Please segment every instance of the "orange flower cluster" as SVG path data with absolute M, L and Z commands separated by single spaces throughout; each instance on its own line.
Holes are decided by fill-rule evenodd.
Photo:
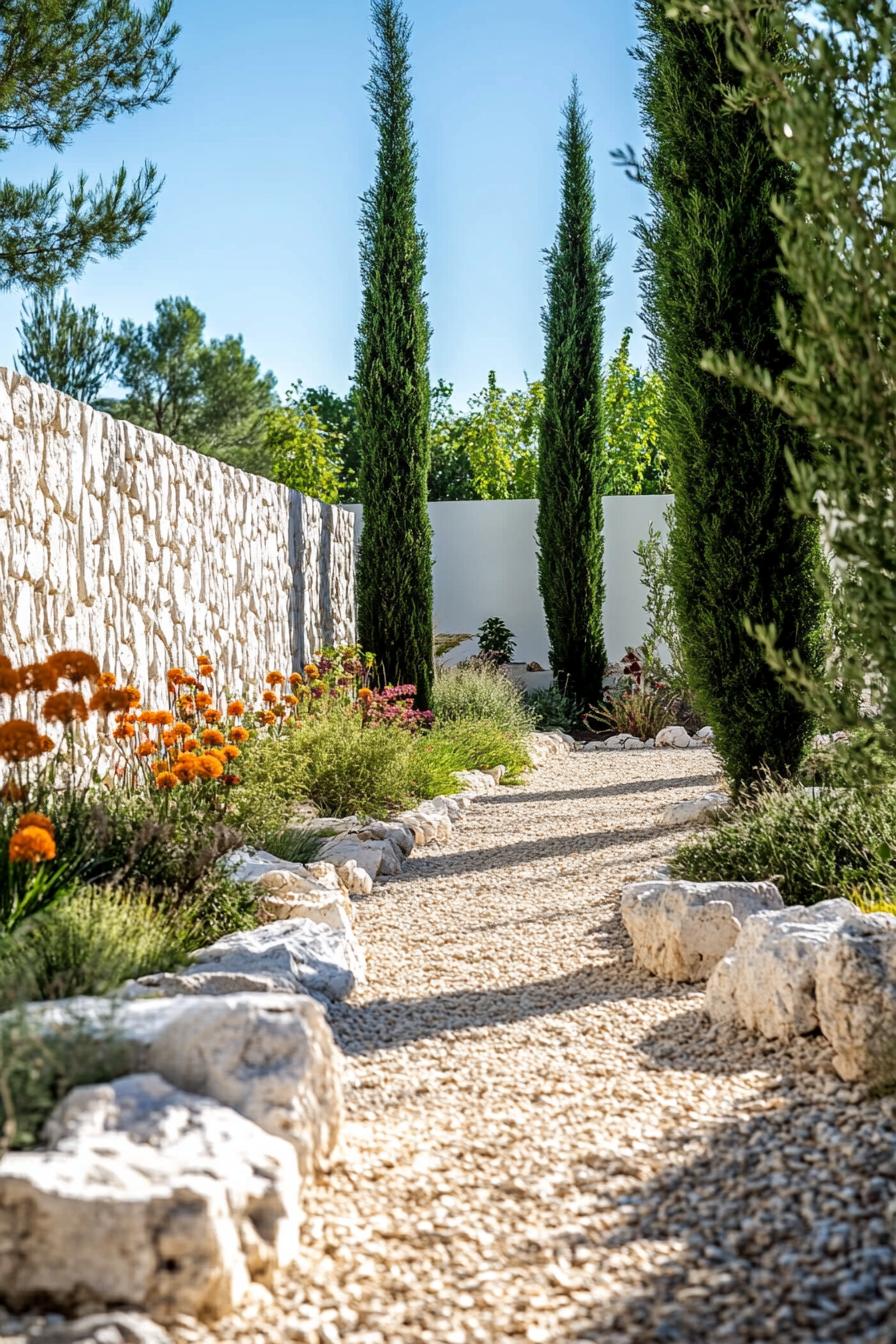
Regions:
M 54 825 L 50 818 L 41 813 L 27 812 L 19 817 L 8 847 L 9 861 L 13 863 L 20 862 L 29 862 L 33 864 L 53 860 L 57 854 Z

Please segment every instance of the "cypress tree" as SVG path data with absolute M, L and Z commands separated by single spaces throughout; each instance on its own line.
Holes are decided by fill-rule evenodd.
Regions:
M 372 70 L 367 89 L 379 139 L 375 182 L 363 198 L 361 256 L 363 307 L 356 347 L 356 395 L 362 455 L 359 487 L 365 515 L 358 570 L 358 626 L 361 643 L 377 655 L 389 682 L 416 684 L 418 708 L 430 706 L 433 674 L 431 538 L 427 506 L 429 399 L 428 357 L 429 333 L 423 291 L 425 244 L 416 222 L 416 149 L 412 134 L 409 43 L 410 25 L 396 0 L 373 0 L 372 14 L 375 33 Z
M 772 203 L 793 193 L 792 169 L 773 154 L 755 107 L 735 115 L 725 101 L 744 81 L 727 58 L 724 35 L 716 26 L 669 16 L 667 0 L 637 0 L 642 22 L 640 99 L 649 142 L 641 173 L 651 193 L 651 216 L 639 227 L 643 246 L 645 315 L 666 389 L 662 426 L 676 500 L 672 542 L 673 585 L 689 683 L 715 732 L 717 746 L 732 784 L 739 790 L 767 771 L 785 777 L 798 766 L 812 726 L 808 714 L 775 676 L 747 626 L 775 627 L 782 647 L 795 650 L 811 665 L 816 659 L 820 599 L 813 579 L 818 533 L 810 520 L 796 517 L 788 504 L 789 457 L 798 463 L 811 457 L 810 437 L 752 389 L 714 377 L 700 362 L 709 349 L 730 353 L 778 378 L 790 363 L 778 339 L 776 306 L 792 302 L 779 266 L 779 236 Z M 765 22 L 765 40 L 771 52 L 777 40 Z
M 602 427 L 602 388 L 601 365 L 604 300 L 609 288 L 606 269 L 613 250 L 612 241 L 601 239 L 594 228 L 595 198 L 590 153 L 591 136 L 576 81 L 565 107 L 560 143 L 563 162 L 561 210 L 555 243 L 547 253 L 547 302 L 541 319 L 545 336 L 544 403 L 540 432 L 538 544 L 540 585 L 550 643 L 551 668 L 575 698 L 592 704 L 601 697 L 606 658 L 603 634 L 603 490 L 606 472 Z

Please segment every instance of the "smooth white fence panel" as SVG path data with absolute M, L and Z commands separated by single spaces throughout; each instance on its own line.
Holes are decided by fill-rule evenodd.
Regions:
M 536 529 L 537 500 L 434 502 L 429 507 L 433 533 L 434 622 L 437 633 L 474 633 L 486 618 L 500 616 L 517 637 L 516 659 L 548 666 L 548 640 L 538 582 Z M 619 659 L 627 647 L 639 644 L 645 632 L 644 590 L 635 548 L 646 537 L 651 523 L 666 535 L 665 513 L 673 496 L 612 496 L 604 498 L 605 580 L 604 630 L 609 659 Z M 459 646 L 445 661 L 455 662 L 475 651 L 475 642 Z

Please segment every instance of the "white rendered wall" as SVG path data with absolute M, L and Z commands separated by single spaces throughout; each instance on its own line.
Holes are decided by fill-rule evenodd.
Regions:
M 475 632 L 486 618 L 498 615 L 517 637 L 516 659 L 548 666 L 548 640 L 538 582 L 536 528 L 538 502 L 534 500 L 434 502 L 429 507 L 433 533 L 434 622 L 437 633 Z M 672 496 L 612 496 L 604 498 L 605 578 L 604 632 L 609 659 L 619 659 L 627 647 L 639 644 L 645 632 L 644 592 L 635 547 L 647 536 L 650 523 L 666 534 L 665 512 L 672 500 Z M 445 660 L 453 663 L 475 651 L 475 641 L 461 646 Z

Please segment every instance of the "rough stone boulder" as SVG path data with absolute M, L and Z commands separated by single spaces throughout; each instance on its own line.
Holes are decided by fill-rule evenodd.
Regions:
M 366 977 L 364 954 L 350 929 L 337 929 L 301 918 L 292 918 L 261 926 L 257 929 L 232 933 L 194 954 L 193 963 L 182 974 L 189 975 L 194 968 L 199 972 L 260 975 L 269 978 L 273 990 L 316 993 L 335 1000 L 345 999 Z
M 707 984 L 705 1007 L 714 1022 L 741 1025 L 770 1039 L 786 1039 L 816 1031 L 819 1025 L 816 997 L 816 972 L 820 952 L 848 918 L 855 916 L 855 906 L 846 899 L 833 899 L 809 907 L 797 906 L 757 914 L 746 921 L 731 951 L 718 963 Z
M 245 994 L 125 1000 L 83 997 L 28 1005 L 29 1021 L 45 1034 L 72 1023 L 114 1042 L 116 1055 L 125 1057 L 124 1072 L 156 1072 L 174 1086 L 228 1105 L 269 1133 L 289 1140 L 295 1149 L 303 1174 L 324 1163 L 337 1146 L 343 1115 L 341 1057 L 321 1006 L 307 995 Z
M 403 855 L 397 844 L 390 839 L 361 840 L 352 832 L 325 841 L 320 851 L 320 857 L 335 865 L 340 874 L 345 864 L 350 861 L 366 872 L 372 880 L 379 876 L 393 875 L 401 871 Z
M 820 1029 L 833 1048 L 833 1063 L 839 1075 L 847 1081 L 864 1081 L 889 1087 L 896 1081 L 896 918 L 887 914 L 868 915 L 854 911 L 819 951 L 816 969 L 816 1001 Z
M 237 1307 L 253 1279 L 269 1282 L 273 1271 L 292 1262 L 298 1249 L 300 1186 L 295 1153 L 289 1143 L 266 1132 L 224 1105 L 178 1090 L 156 1074 L 126 1076 L 113 1084 L 75 1089 L 52 1114 L 45 1130 L 51 1151 L 11 1154 L 0 1163 L 0 1278 L 5 1298 L 17 1309 L 49 1300 L 57 1309 L 76 1310 L 83 1302 L 134 1307 L 166 1321 L 180 1314 L 214 1317 Z
M 692 883 L 669 879 L 631 884 L 623 889 L 621 907 L 623 921 L 633 943 L 636 962 L 657 976 L 674 981 L 704 981 L 719 961 L 734 944 L 745 921 L 757 911 L 782 908 L 782 899 L 772 883 Z
M 328 863 L 313 866 L 333 873 L 331 881 L 324 872 L 320 877 L 313 874 L 310 882 L 289 871 L 273 870 L 260 877 L 255 884 L 259 892 L 258 909 L 261 919 L 266 922 L 294 919 L 303 919 L 351 934 L 353 919 L 353 908 L 347 894 L 346 888 L 334 866 Z
M 731 798 L 723 792 L 710 791 L 697 798 L 678 801 L 667 806 L 660 818 L 660 825 L 666 827 L 700 823 L 708 820 L 729 808 L 731 804 Z
M 498 783 L 492 775 L 478 770 L 463 770 L 455 772 L 455 777 L 467 792 L 474 794 L 481 794 L 493 792 L 498 787 Z
M 655 736 L 655 746 L 659 748 L 670 747 L 683 749 L 692 746 L 692 738 L 685 728 L 677 725 L 672 725 L 661 729 Z
M 27 1335 L 28 1344 L 172 1344 L 171 1337 L 165 1329 L 145 1315 L 117 1311 L 79 1317 L 75 1319 L 44 1324 Z
M 414 846 L 414 838 L 412 830 L 408 827 L 397 821 L 368 820 L 359 827 L 356 833 L 360 840 L 389 840 L 394 843 L 405 857 L 409 856 Z

